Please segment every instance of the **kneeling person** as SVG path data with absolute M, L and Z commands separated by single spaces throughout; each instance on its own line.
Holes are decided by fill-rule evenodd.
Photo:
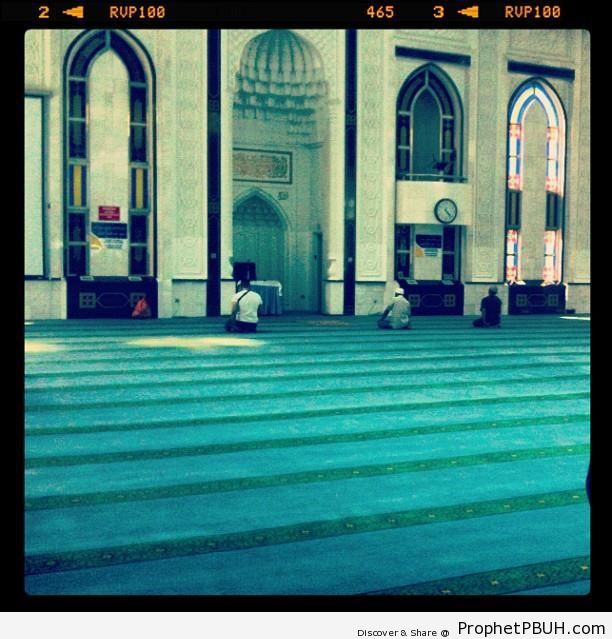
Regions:
M 250 289 L 250 281 L 244 280 L 239 283 L 239 290 L 232 298 L 231 314 L 225 326 L 227 332 L 233 332 L 250 333 L 256 331 L 258 322 L 258 313 L 262 303 L 262 299 L 258 293 Z
M 378 321 L 379 328 L 388 329 L 410 329 L 410 315 L 411 307 L 410 303 L 404 296 L 404 289 L 398 287 L 394 293 L 394 297 L 391 303 L 385 309 L 381 317 Z
M 497 296 L 497 287 L 493 286 L 489 288 L 489 295 L 481 300 L 481 304 L 480 308 L 481 312 L 481 317 L 472 322 L 474 327 L 501 327 L 500 319 L 502 304 L 501 300 Z

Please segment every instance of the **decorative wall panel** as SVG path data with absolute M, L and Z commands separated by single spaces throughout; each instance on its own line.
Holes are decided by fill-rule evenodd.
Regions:
M 356 275 L 358 280 L 384 279 L 386 253 L 382 244 L 384 222 L 388 213 L 384 208 L 383 197 L 384 169 L 383 165 L 384 151 L 384 120 L 381 116 L 381 99 L 384 93 L 385 41 L 377 31 L 358 30 L 357 49 L 358 64 L 357 79 L 358 120 L 357 125 L 357 185 L 356 240 L 357 244 Z
M 177 35 L 176 52 L 176 82 L 177 86 L 176 101 L 176 114 L 177 206 L 175 227 L 177 250 L 175 254 L 175 277 L 186 277 L 197 278 L 204 277 L 205 235 L 203 196 L 203 162 L 205 145 L 203 134 L 205 82 L 206 77 L 204 43 L 201 31 L 179 31 Z

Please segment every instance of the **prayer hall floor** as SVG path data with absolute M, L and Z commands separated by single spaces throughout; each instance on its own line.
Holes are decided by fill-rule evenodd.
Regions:
M 154 320 L 81 320 L 25 322 L 25 588 L 29 594 L 80 595 L 575 595 L 589 592 L 590 556 L 589 506 L 584 487 L 590 452 L 590 320 L 584 316 L 503 316 L 501 329 L 472 329 L 472 317 L 414 317 L 411 331 L 379 331 L 375 317 L 288 315 L 262 318 L 257 334 L 225 334 L 222 318 Z

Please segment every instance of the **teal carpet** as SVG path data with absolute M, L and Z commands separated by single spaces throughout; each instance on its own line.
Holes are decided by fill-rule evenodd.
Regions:
M 589 460 L 590 321 L 583 317 L 532 316 L 504 318 L 503 329 L 475 330 L 469 317 L 416 317 L 412 332 L 378 331 L 374 318 L 286 316 L 263 319 L 257 335 L 225 335 L 221 319 L 35 322 L 26 325 L 25 407 L 26 411 L 25 508 L 26 591 L 31 594 L 88 595 L 582 595 L 590 592 L 589 507 L 583 487 Z

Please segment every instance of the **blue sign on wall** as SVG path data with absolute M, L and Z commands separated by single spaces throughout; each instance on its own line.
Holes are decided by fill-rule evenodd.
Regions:
M 426 234 L 417 234 L 416 237 L 416 244 L 422 248 L 441 248 L 442 244 L 442 235 Z
M 91 222 L 91 232 L 99 238 L 108 238 L 127 239 L 127 223 L 111 222 Z

